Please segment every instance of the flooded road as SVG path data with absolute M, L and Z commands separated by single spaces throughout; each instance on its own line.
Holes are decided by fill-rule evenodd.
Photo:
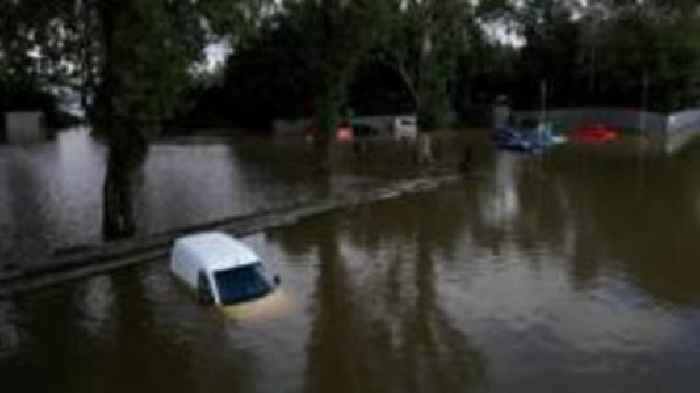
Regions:
M 264 138 L 238 136 L 229 141 L 219 138 L 217 143 L 156 143 L 151 147 L 142 171 L 137 177 L 134 199 L 134 210 L 138 234 L 152 234 L 311 200 L 325 196 L 332 187 L 348 183 L 353 179 L 335 179 L 331 185 L 308 180 L 303 167 L 304 149 L 293 144 L 272 142 Z M 95 244 L 102 241 L 102 196 L 105 172 L 105 146 L 89 136 L 87 129 L 76 129 L 59 133 L 56 140 L 28 146 L 0 145 L 0 260 L 24 264 L 58 250 Z
M 485 178 L 441 191 L 330 214 L 244 239 L 281 272 L 286 306 L 269 313 L 239 313 L 198 306 L 193 296 L 169 275 L 166 261 L 96 277 L 0 302 L 0 381 L 3 391 L 110 392 L 180 391 L 185 392 L 446 392 L 462 391 L 515 392 L 700 392 L 700 241 L 700 150 L 690 150 L 676 157 L 640 157 L 620 149 L 604 147 L 567 147 L 539 159 L 483 149 L 477 156 Z

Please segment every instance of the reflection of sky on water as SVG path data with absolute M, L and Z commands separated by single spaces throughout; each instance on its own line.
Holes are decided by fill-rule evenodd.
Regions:
M 69 244 L 92 243 L 100 241 L 101 231 L 101 215 L 102 187 L 105 167 L 104 148 L 88 137 L 88 129 L 76 129 L 78 130 L 62 133 L 57 139 L 56 157 L 47 157 L 41 165 L 52 166 L 50 178 L 51 200 L 47 207 L 46 216 L 57 220 L 56 225 L 60 234 L 60 239 L 55 239 L 54 243 L 60 244 L 65 243 Z
M 0 176 L 0 231 L 3 235 L 0 238 L 0 258 L 4 261 L 9 260 L 9 254 L 15 231 L 15 224 L 11 217 L 12 212 L 9 201 L 10 197 L 8 191 L 10 184 L 7 176 Z M 9 160 L 6 156 L 7 152 L 0 145 L 0 173 L 7 173 L 8 171 Z
M 584 352 L 611 351 L 617 352 L 653 350 L 674 338 L 678 332 L 672 315 L 649 299 L 637 289 L 613 278 L 601 280 L 596 288 L 581 292 L 572 287 L 562 261 L 548 255 L 549 263 L 537 269 L 525 262 L 519 264 L 513 263 L 506 269 L 489 268 L 490 261 L 473 261 L 480 273 L 478 277 L 464 286 L 457 283 L 452 283 L 442 288 L 446 297 L 454 297 L 460 308 L 469 310 L 468 319 L 482 324 L 486 331 L 491 328 L 506 329 L 514 334 L 535 330 L 546 326 L 548 333 L 554 335 L 558 341 Z M 536 335 L 529 337 L 534 345 L 537 340 L 543 338 Z
M 480 188 L 479 198 L 483 208 L 479 210 L 483 217 L 484 222 L 491 226 L 505 229 L 509 228 L 509 224 L 518 216 L 520 209 L 520 203 L 517 192 L 517 175 L 520 170 L 520 165 L 524 165 L 524 160 L 511 154 L 498 154 L 495 158 L 495 169 L 493 175 L 488 180 L 488 186 Z
M 84 282 L 74 294 L 74 300 L 78 309 L 81 313 L 81 317 L 79 321 L 82 328 L 89 334 L 94 337 L 109 337 L 108 331 L 106 331 L 108 323 L 114 320 L 116 311 L 114 307 L 115 295 L 111 276 L 105 275 L 101 275 L 89 279 Z
M 105 147 L 89 136 L 89 129 L 78 128 L 59 133 L 56 140 L 28 146 L 0 146 L 0 253 L 4 260 L 28 263 L 60 248 L 96 243 L 101 241 L 102 195 L 105 167 Z M 274 162 L 252 158 L 243 158 L 238 150 L 227 144 L 213 144 L 195 145 L 179 144 L 167 145 L 157 144 L 152 146 L 143 168 L 135 177 L 134 212 L 139 233 L 155 233 L 186 226 L 288 205 L 296 201 L 306 201 L 317 196 L 317 189 L 286 174 L 293 169 L 280 163 L 283 157 Z M 261 149 L 260 144 L 248 143 L 243 151 Z M 234 143 L 246 138 L 233 138 Z
M 680 377 L 674 386 L 684 386 L 683 379 L 692 375 L 689 357 L 697 360 L 700 341 L 691 327 L 700 325 L 700 311 L 684 312 L 658 302 L 633 284 L 634 280 L 620 273 L 608 272 L 599 276 L 592 288 L 580 289 L 572 282 L 567 254 L 534 252 L 510 247 L 505 254 L 496 255 L 465 238 L 464 245 L 458 253 L 466 264 L 459 268 L 449 265 L 439 289 L 442 304 L 453 321 L 464 333 L 474 337 L 478 346 L 487 349 L 489 380 L 495 391 L 512 391 L 525 384 L 529 391 L 543 391 L 551 388 L 584 391 L 590 382 L 592 388 L 612 387 L 621 382 L 629 383 L 640 390 L 649 391 L 648 383 L 673 375 Z
M 142 222 L 143 230 L 147 232 L 162 230 L 162 223 L 167 222 L 174 227 L 189 225 L 192 218 L 186 213 L 199 210 L 205 213 L 198 221 L 203 222 L 226 216 L 226 209 L 234 201 L 244 206 L 251 206 L 251 201 L 246 194 L 246 190 L 235 187 L 244 181 L 239 172 L 234 169 L 231 162 L 231 151 L 229 146 L 209 146 L 191 151 L 184 150 L 179 146 L 166 146 L 152 146 L 144 169 L 144 173 L 158 173 L 158 176 L 143 176 L 140 184 L 136 214 L 137 217 L 150 217 Z M 204 212 L 204 208 L 221 215 L 216 218 L 213 213 Z

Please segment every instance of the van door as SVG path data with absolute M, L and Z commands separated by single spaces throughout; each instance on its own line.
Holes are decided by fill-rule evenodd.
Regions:
M 199 303 L 202 305 L 214 305 L 215 301 L 213 294 L 211 290 L 211 286 L 208 278 L 204 271 L 200 271 L 198 274 L 198 281 L 197 290 Z

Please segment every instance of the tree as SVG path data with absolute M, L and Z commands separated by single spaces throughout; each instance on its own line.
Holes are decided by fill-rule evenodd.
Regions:
M 108 238 L 130 235 L 134 228 L 131 207 L 132 177 L 145 158 L 149 139 L 156 133 L 162 120 L 171 115 L 177 105 L 182 90 L 191 76 L 192 64 L 202 56 L 202 49 L 213 37 L 224 34 L 233 39 L 241 37 L 239 26 L 252 25 L 273 0 L 203 0 L 181 1 L 157 0 L 53 0 L 49 2 L 34 0 L 0 0 L 2 11 L 0 27 L 0 82 L 23 83 L 41 89 L 57 85 L 71 86 L 82 91 L 85 104 L 93 102 L 90 111 L 95 133 L 107 138 L 108 160 L 104 192 L 104 229 Z
M 700 97 L 698 90 L 698 70 L 700 70 L 700 31 L 698 14 L 687 11 L 685 3 L 659 1 L 636 4 L 619 3 L 607 8 L 608 17 L 602 20 L 601 27 L 607 38 L 599 43 L 596 58 L 596 102 L 610 105 L 640 107 L 660 111 L 670 111 L 698 105 Z
M 380 46 L 382 59 L 399 74 L 410 92 L 417 112 L 420 126 L 424 130 L 434 129 L 445 125 L 449 108 L 448 84 L 454 77 L 459 57 L 469 43 L 469 34 L 474 23 L 474 8 L 471 2 L 460 0 L 389 0 L 384 10 L 386 14 L 384 36 Z
M 25 1 L 0 0 L 0 7 L 3 11 L 0 15 L 0 113 L 10 110 L 42 110 L 46 115 L 49 126 L 57 126 L 62 119 L 58 110 L 56 97 L 46 88 L 50 85 L 57 86 L 69 83 L 65 77 L 69 71 L 69 63 L 72 59 L 65 49 L 70 47 L 75 36 L 72 0 L 57 0 L 48 4 L 36 1 Z
M 306 37 L 304 51 L 313 80 L 311 85 L 315 117 L 319 132 L 316 142 L 317 159 L 320 170 L 327 170 L 327 149 L 329 136 L 335 129 L 346 95 L 347 86 L 357 66 L 366 56 L 374 41 L 380 21 L 382 3 L 371 0 L 301 0 L 297 5 L 302 16 L 299 20 L 307 22 L 302 26 Z M 296 1 L 288 1 L 286 6 L 292 6 Z
M 240 126 L 267 128 L 275 118 L 296 118 L 312 115 L 313 86 L 315 82 L 313 66 L 316 53 L 315 39 L 309 37 L 314 34 L 313 23 L 313 15 L 302 2 L 288 2 L 283 9 L 262 21 L 254 37 L 237 48 L 228 59 L 225 68 L 222 86 L 210 89 L 200 106 L 217 107 L 217 101 L 237 103 L 233 108 L 220 109 L 221 113 L 226 113 L 227 120 Z
M 182 93 L 191 78 L 193 63 L 202 58 L 204 46 L 217 35 L 227 34 L 231 39 L 238 38 L 234 26 L 251 21 L 268 2 L 263 0 L 243 0 L 233 1 L 217 0 L 179 1 L 155 0 L 146 2 L 135 0 L 82 0 L 76 2 L 80 42 L 75 51 L 81 59 L 83 94 L 94 96 L 93 120 L 95 133 L 106 138 L 108 149 L 107 168 L 104 187 L 103 228 L 107 239 L 131 235 L 134 230 L 131 202 L 134 174 L 142 164 L 147 154 L 149 140 L 157 133 L 163 120 L 170 117 L 179 104 Z
M 572 19 L 572 8 L 569 1 L 553 0 L 528 0 L 522 8 L 518 10 L 519 32 L 525 40 L 525 44 L 521 51 L 520 65 L 521 69 L 521 79 L 516 100 L 521 106 L 539 107 L 540 99 L 540 86 L 546 86 L 547 101 L 566 103 L 570 105 L 575 104 L 569 92 L 574 85 L 577 66 L 579 31 L 577 26 Z
M 256 23 L 255 17 L 268 2 L 259 0 L 240 1 L 208 0 L 177 2 L 162 0 L 143 1 L 137 0 L 95 0 L 84 3 L 84 7 L 93 7 L 99 21 L 99 80 L 96 91 L 95 122 L 96 132 L 105 136 L 109 147 L 104 192 L 104 231 L 107 238 L 129 236 L 134 230 L 131 202 L 134 175 L 145 159 L 150 138 L 157 133 L 163 120 L 171 116 L 190 78 L 193 63 L 202 57 L 202 48 L 217 33 L 225 32 L 233 39 L 235 21 Z

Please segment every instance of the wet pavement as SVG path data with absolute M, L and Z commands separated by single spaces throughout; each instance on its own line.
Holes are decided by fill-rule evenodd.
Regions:
M 6 391 L 109 392 L 183 391 L 190 392 L 441 392 L 464 391 L 515 392 L 565 391 L 570 392 L 700 392 L 700 284 L 700 241 L 700 150 L 691 149 L 675 157 L 637 155 L 632 144 L 616 146 L 569 146 L 542 157 L 521 156 L 480 147 L 476 154 L 484 178 L 443 190 L 320 216 L 291 227 L 272 230 L 244 239 L 281 272 L 283 302 L 268 309 L 204 308 L 169 274 L 165 260 L 0 301 L 0 383 Z

